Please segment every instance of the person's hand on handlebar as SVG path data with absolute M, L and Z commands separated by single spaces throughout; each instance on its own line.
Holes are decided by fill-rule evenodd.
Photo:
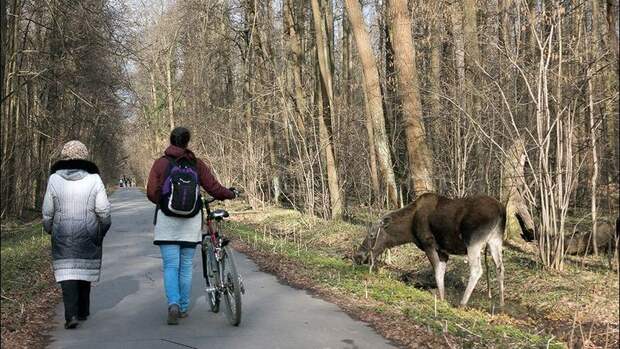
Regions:
M 230 187 L 229 190 L 233 192 L 235 194 L 235 198 L 238 198 L 240 196 L 240 192 L 237 188 L 233 187 Z
M 206 196 L 203 196 L 203 200 L 205 204 L 208 204 L 219 200 L 213 197 L 209 196 L 204 195 Z M 240 197 L 241 193 L 238 189 L 234 187 L 230 187 L 229 190 L 233 192 L 235 196 L 234 197 L 233 199 L 236 198 Z

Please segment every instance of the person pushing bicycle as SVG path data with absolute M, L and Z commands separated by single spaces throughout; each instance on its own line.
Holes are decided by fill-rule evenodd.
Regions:
M 202 242 L 202 207 L 203 203 L 200 193 L 200 187 L 217 200 L 235 199 L 239 194 L 234 187 L 226 188 L 220 184 L 207 165 L 189 150 L 190 132 L 187 128 L 177 127 L 170 133 L 170 144 L 161 157 L 154 162 L 149 175 L 147 187 L 147 198 L 156 205 L 154 221 L 154 244 L 159 246 L 163 262 L 164 286 L 168 307 L 167 324 L 172 325 L 178 324 L 178 318 L 188 317 L 192 279 L 192 262 L 196 245 Z

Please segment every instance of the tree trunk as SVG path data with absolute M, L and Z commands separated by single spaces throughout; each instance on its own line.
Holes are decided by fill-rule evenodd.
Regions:
M 440 96 L 442 92 L 441 83 L 442 42 L 443 24 L 438 16 L 432 25 L 430 62 L 431 74 L 430 82 L 431 86 L 431 92 L 430 101 L 432 118 L 438 118 L 441 113 L 441 105 Z
M 373 122 L 373 130 L 374 134 L 377 158 L 380 165 L 382 174 L 385 178 L 389 202 L 392 207 L 398 207 L 398 196 L 391 156 L 386 133 L 379 76 L 368 33 L 365 28 L 362 17 L 362 11 L 358 0 L 345 0 L 346 9 L 354 35 L 359 55 L 362 62 L 362 67 L 364 75 L 364 89 L 367 96 L 368 104 L 368 109 Z
M 450 16 L 452 27 L 453 40 L 454 44 L 455 65 L 457 73 L 457 81 L 458 89 L 462 91 L 464 87 L 465 79 L 465 49 L 463 27 L 463 22 L 461 12 L 457 2 L 456 2 L 451 5 L 450 12 Z
M 319 0 L 311 0 L 316 42 L 317 56 L 321 77 L 327 96 L 328 104 L 331 114 L 334 102 L 333 87 L 333 80 L 330 48 L 329 43 L 329 33 L 327 33 L 327 27 L 325 23 L 325 19 L 320 7 Z
M 451 141 L 451 157 L 453 173 L 453 179 L 455 183 L 454 191 L 457 197 L 463 196 L 466 191 L 464 180 L 467 174 L 465 157 L 466 157 L 467 138 L 464 134 L 464 128 L 463 110 L 467 109 L 466 104 L 465 57 L 465 48 L 463 28 L 463 17 L 459 2 L 453 2 L 450 6 L 450 17 L 452 29 L 452 37 L 454 44 L 454 58 L 456 73 L 456 82 L 453 86 L 453 94 L 456 105 L 453 109 L 454 117 L 448 137 Z
M 482 64 L 480 51 L 477 34 L 477 22 L 476 15 L 477 9 L 476 0 L 463 0 L 463 30 L 465 41 L 465 47 L 467 58 L 470 62 L 468 65 L 472 72 L 477 70 L 476 63 Z
M 509 156 L 504 164 L 502 173 L 503 175 L 500 201 L 506 208 L 506 215 L 505 238 L 512 240 L 519 239 L 523 236 L 528 236 L 533 239 L 534 223 L 521 192 L 525 185 L 524 178 L 524 169 L 526 157 L 524 142 L 518 139 L 509 149 L 507 154 Z M 517 215 L 518 215 L 527 231 L 523 231 Z
M 281 193 L 282 193 L 279 173 L 279 169 L 277 157 L 277 152 L 275 143 L 273 135 L 273 122 L 270 118 L 265 126 L 266 127 L 267 139 L 269 149 L 270 167 L 271 179 L 273 191 L 273 200 L 276 204 L 279 203 Z
M 341 219 L 343 216 L 343 204 L 340 192 L 340 188 L 338 182 L 338 175 L 333 146 L 330 140 L 330 134 L 326 125 L 324 113 L 319 116 L 319 125 L 320 147 L 324 149 L 324 154 L 326 162 L 326 168 L 330 198 L 331 218 L 334 219 Z
M 505 51 L 510 55 L 514 55 L 514 37 L 513 26 L 511 22 L 510 14 L 512 13 L 513 0 L 500 0 L 499 4 L 501 16 L 501 32 L 502 42 L 505 48 Z
M 299 161 L 301 168 L 300 179 L 300 183 L 303 183 L 305 191 L 305 209 L 307 213 L 314 215 L 315 206 L 314 177 L 313 169 L 308 142 L 306 137 L 308 137 L 304 122 L 304 115 L 308 114 L 308 110 L 305 96 L 303 92 L 302 70 L 303 64 L 303 53 L 301 40 L 298 32 L 299 24 L 295 21 L 301 21 L 303 26 L 303 15 L 297 16 L 294 11 L 293 0 L 286 0 L 283 17 L 285 24 L 285 29 L 288 35 L 288 40 L 291 69 L 292 74 L 293 94 L 296 108 L 296 112 L 292 114 L 298 142 Z
M 304 94 L 303 91 L 302 76 L 303 54 L 300 39 L 297 32 L 297 25 L 295 21 L 294 10 L 292 3 L 293 0 L 286 0 L 284 12 L 285 29 L 288 35 L 288 41 L 290 56 L 289 62 L 291 62 L 293 79 L 294 96 L 297 112 L 295 115 L 297 116 L 296 121 L 300 132 L 305 135 L 306 132 L 303 120 L 303 116 L 308 112 Z
M 591 185 L 591 204 L 592 226 L 592 243 L 594 255 L 598 255 L 597 230 L 597 216 L 598 212 L 597 207 L 597 184 L 599 168 L 597 145 L 597 131 L 599 124 L 595 119 L 594 113 L 593 90 L 593 78 L 589 68 L 588 73 L 588 87 L 589 119 L 590 123 L 589 127 L 590 131 L 590 137 L 592 149 L 592 162 Z
M 419 83 L 415 55 L 415 48 L 411 32 L 411 19 L 406 0 L 390 0 L 389 3 L 391 19 L 390 24 L 394 44 L 395 64 L 398 74 L 398 85 L 400 90 L 402 102 L 402 110 L 405 126 L 409 164 L 409 171 L 416 196 L 429 192 L 436 191 L 433 183 L 432 156 L 427 143 L 425 127 L 422 118 L 422 108 L 420 100 Z
M 245 50 L 243 54 L 244 80 L 244 115 L 247 150 L 251 153 L 254 151 L 252 145 L 251 147 L 253 126 L 252 122 L 253 112 L 253 91 L 254 69 L 254 53 L 255 19 L 256 13 L 255 4 L 252 0 L 248 0 L 244 2 L 245 18 L 245 31 L 244 35 L 245 45 Z
M 351 61 L 351 41 L 350 24 L 348 18 L 345 16 L 343 16 L 342 23 L 342 31 L 343 29 L 342 38 L 342 88 L 343 100 L 345 101 L 346 105 L 351 106 L 352 102 L 351 75 L 352 68 Z
M 615 77 L 611 73 L 606 79 L 606 87 L 611 91 L 618 92 L 618 78 L 620 75 L 620 45 L 618 37 L 619 24 L 618 19 L 618 0 L 606 0 L 606 16 L 607 26 L 606 31 L 608 44 L 607 45 L 612 52 L 615 60 L 612 64 L 615 68 Z M 612 154 L 614 169 L 617 173 L 620 167 L 620 137 L 619 133 L 620 127 L 620 119 L 618 116 L 618 104 L 617 100 L 612 103 L 608 103 L 610 130 L 609 134 L 612 141 Z
M 5 42 L 7 39 L 4 34 L 0 39 L 0 47 L 1 45 L 0 54 L 0 100 L 4 100 L 5 96 L 5 83 L 4 85 L 5 77 L 6 49 L 9 46 Z M 0 31 L 3 33 L 8 33 L 7 21 L 6 4 L 7 1 L 0 1 Z
M 172 56 L 173 52 L 174 40 L 171 44 L 170 50 L 167 57 L 166 62 L 166 79 L 167 97 L 169 120 L 169 124 L 170 130 L 174 129 L 175 125 L 174 116 L 174 97 L 172 87 Z
M 393 38 L 388 26 L 388 7 L 387 0 L 382 1 L 381 15 L 378 20 L 380 59 L 378 59 L 378 68 L 380 72 L 380 78 L 383 71 L 383 80 L 381 84 L 382 102 L 384 114 L 384 118 L 386 122 L 386 131 L 388 138 L 388 144 L 392 144 L 392 148 L 396 148 L 398 140 L 397 134 L 402 127 L 401 123 L 402 115 L 399 105 L 400 103 L 396 78 L 396 71 L 394 57 Z M 395 155 L 394 163 L 399 161 L 398 155 Z M 411 188 L 410 180 L 406 187 Z M 399 180 L 398 175 L 395 174 L 397 183 Z
M 369 154 L 371 183 L 372 187 L 372 197 L 375 200 L 380 200 L 380 187 L 378 175 L 377 163 L 376 146 L 371 113 L 368 106 L 368 97 L 364 89 L 365 110 L 366 114 L 365 121 L 367 131 L 369 148 L 368 150 Z
M 606 12 L 606 16 L 608 25 L 608 29 L 607 31 L 609 39 L 609 45 L 615 56 L 616 60 L 616 71 L 619 72 L 620 49 L 619 45 L 618 32 L 618 19 L 617 15 L 618 11 L 618 0 L 607 0 Z
M 330 198 L 331 217 L 335 219 L 342 219 L 344 203 L 342 199 L 340 190 L 338 170 L 334 153 L 333 142 L 330 130 L 327 126 L 325 119 L 334 120 L 331 116 L 334 110 L 333 91 L 333 83 L 330 59 L 329 47 L 327 40 L 329 37 L 322 12 L 321 12 L 318 0 L 312 0 L 312 9 L 316 39 L 316 44 L 317 60 L 319 64 L 319 69 L 321 77 L 321 95 L 323 102 L 328 101 L 323 106 L 323 113 L 319 113 L 319 126 L 320 146 L 324 151 Z

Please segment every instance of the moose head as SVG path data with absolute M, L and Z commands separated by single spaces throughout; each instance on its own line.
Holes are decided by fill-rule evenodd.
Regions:
M 412 206 L 414 204 L 406 206 L 407 210 L 402 209 L 391 212 L 382 217 L 368 228 L 366 236 L 361 244 L 353 256 L 353 262 L 357 264 L 366 264 L 373 261 L 383 253 L 386 249 L 407 243 L 412 242 L 413 237 L 411 228 Z

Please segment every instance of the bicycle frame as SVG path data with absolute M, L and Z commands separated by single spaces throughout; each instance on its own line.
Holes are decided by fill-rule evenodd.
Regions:
M 206 220 L 208 235 L 211 235 L 212 244 L 216 242 L 215 236 L 217 232 L 213 226 L 213 220 L 210 220 L 209 217 L 210 213 L 211 213 L 208 200 L 204 200 L 204 203 L 207 216 Z
M 218 273 L 221 277 L 222 273 L 222 264 L 221 266 L 222 253 L 221 255 L 222 247 L 220 241 L 218 238 L 219 232 L 214 226 L 213 220 L 209 219 L 210 212 L 209 201 L 204 199 L 204 203 L 207 216 L 206 215 L 207 234 L 210 240 L 213 247 L 213 252 L 215 259 L 217 263 Z M 224 282 L 220 276 L 218 279 L 219 285 L 212 285 L 212 287 L 215 287 L 217 292 L 221 292 L 223 288 L 225 288 Z M 201 242 L 201 246 L 204 240 L 204 236 Z

